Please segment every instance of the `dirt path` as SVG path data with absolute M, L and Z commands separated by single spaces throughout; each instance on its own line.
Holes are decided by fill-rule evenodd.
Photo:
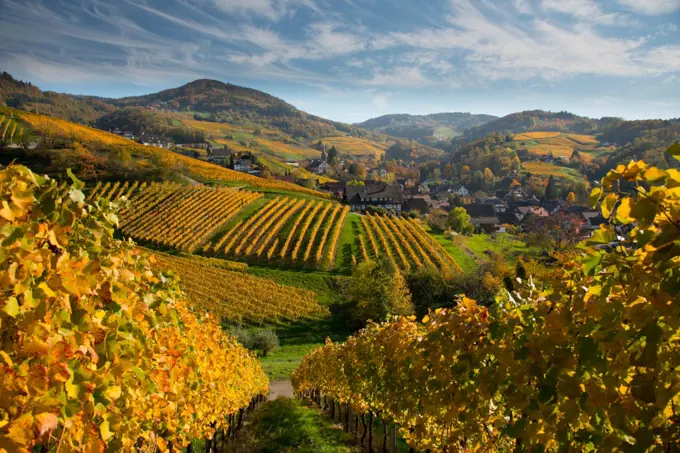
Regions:
M 270 381 L 269 388 L 270 392 L 268 398 L 269 401 L 276 400 L 279 396 L 284 397 L 293 398 L 294 395 L 292 385 L 290 380 L 281 380 L 279 381 Z

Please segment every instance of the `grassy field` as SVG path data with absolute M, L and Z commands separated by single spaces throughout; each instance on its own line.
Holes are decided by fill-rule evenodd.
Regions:
M 440 126 L 440 127 L 435 128 L 433 132 L 434 135 L 440 138 L 446 139 L 450 139 L 459 135 L 461 135 L 460 134 L 449 127 L 444 126 Z
M 452 240 L 445 236 L 445 234 L 433 231 L 429 226 L 425 226 L 425 230 L 439 243 L 443 246 L 446 250 L 454 259 L 463 270 L 463 271 L 468 272 L 472 270 L 476 267 L 476 259 L 457 246 Z
M 500 233 L 495 236 L 483 234 L 468 236 L 459 236 L 455 237 L 453 242 L 463 249 L 473 253 L 476 259 L 483 259 L 487 256 L 487 252 L 490 251 L 503 255 L 509 266 L 514 266 L 519 256 L 530 256 L 534 257 L 540 255 L 541 251 L 538 247 L 530 247 L 516 236 L 504 233 Z
M 260 148 L 265 152 L 268 152 L 273 155 L 283 157 L 284 159 L 299 160 L 316 158 L 320 157 L 321 152 L 315 149 L 302 145 L 291 143 L 291 144 L 260 137 L 255 137 L 255 140 Z
M 357 246 L 356 241 L 357 234 L 365 234 L 360 220 L 361 216 L 359 214 L 350 212 L 347 216 L 337 247 L 336 266 L 341 272 L 351 273 L 352 263 L 351 257 L 360 253 Z
M 274 174 L 279 175 L 284 175 L 288 173 L 293 173 L 297 177 L 305 179 L 318 180 L 320 184 L 328 182 L 335 182 L 335 180 L 331 178 L 311 172 L 303 168 L 294 167 L 294 166 L 286 164 L 276 159 L 260 154 L 259 157 L 259 163 Z
M 329 147 L 334 146 L 339 150 L 340 154 L 348 154 L 358 156 L 367 156 L 374 155 L 377 159 L 385 153 L 384 147 L 378 145 L 374 142 L 362 138 L 350 137 L 327 137 L 320 140 Z
M 363 451 L 350 434 L 345 432 L 339 424 L 334 422 L 321 412 L 296 399 L 280 398 L 262 405 L 253 413 L 252 418 L 245 427 L 229 445 L 226 451 L 237 453 L 267 453 L 286 452 L 309 453 L 359 453 Z
M 551 163 L 532 161 L 522 163 L 522 167 L 525 171 L 535 175 L 546 176 L 551 176 L 573 180 L 583 180 L 584 176 L 577 170 L 570 168 L 556 165 Z

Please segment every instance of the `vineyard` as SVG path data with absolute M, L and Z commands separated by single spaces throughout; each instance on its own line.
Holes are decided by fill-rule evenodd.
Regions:
M 318 201 L 300 200 L 288 197 L 277 197 L 270 201 L 246 220 L 237 223 L 213 243 L 204 247 L 204 252 L 222 256 L 281 264 L 291 266 L 303 266 L 322 269 L 333 269 L 338 241 L 349 207 L 334 203 Z
M 201 180 L 231 182 L 246 184 L 258 188 L 277 191 L 278 190 L 296 192 L 323 198 L 328 196 L 324 193 L 283 181 L 263 179 L 255 176 L 225 168 L 164 149 L 146 146 L 107 132 L 55 118 L 16 110 L 2 109 L 19 117 L 31 127 L 35 133 L 50 141 L 57 139 L 76 141 L 95 150 L 108 152 L 125 151 L 134 157 L 160 162 L 169 168 L 178 168 L 186 171 L 192 176 Z
M 8 116 L 0 115 L 0 149 L 4 148 L 7 145 L 15 142 L 21 140 L 24 134 L 24 130 L 22 126 L 18 124 L 16 120 Z
M 12 165 L 0 171 L 0 239 L 4 246 L 0 255 L 0 360 L 0 451 L 24 453 L 36 451 L 181 451 L 192 439 L 203 439 L 209 447 L 219 437 L 223 442 L 243 420 L 244 410 L 261 400 L 268 390 L 268 380 L 258 359 L 223 331 L 214 318 L 189 305 L 175 280 L 156 273 L 150 262 L 127 242 L 114 239 L 115 217 L 108 207 L 85 203 L 81 183 L 76 180 L 67 192 L 54 181 L 34 174 L 25 167 Z
M 322 142 L 328 147 L 335 146 L 338 150 L 340 154 L 345 154 L 357 156 L 375 156 L 377 159 L 385 153 L 386 145 L 377 143 L 363 138 L 346 136 L 337 136 L 335 137 L 327 137 L 320 140 Z
M 418 221 L 399 217 L 374 215 L 368 214 L 361 217 L 361 222 L 366 235 L 358 234 L 356 240 L 360 256 L 354 257 L 358 261 L 386 257 L 398 268 L 405 272 L 427 265 L 436 267 L 442 270 L 449 270 L 461 272 L 460 267 L 447 251 L 422 228 Z
M 223 319 L 253 324 L 272 323 L 317 317 L 326 313 L 325 309 L 319 305 L 314 292 L 287 286 L 242 272 L 215 267 L 209 262 L 203 263 L 195 259 L 174 256 L 146 250 L 146 253 L 151 253 L 160 269 L 169 269 L 180 278 L 181 286 L 194 305 L 210 312 Z
M 343 344 L 329 342 L 306 356 L 292 377 L 297 393 L 322 405 L 352 410 L 370 424 L 375 417 L 397 425 L 403 438 L 414 451 L 449 452 L 457 451 L 520 452 L 675 451 L 680 443 L 678 408 L 680 404 L 679 368 L 680 308 L 677 297 L 680 286 L 680 231 L 677 221 L 680 215 L 680 173 L 676 170 L 664 170 L 635 161 L 609 172 L 590 196 L 608 221 L 581 245 L 579 256 L 562 256 L 546 289 L 538 289 L 531 280 L 503 301 L 486 308 L 463 296 L 455 308 L 432 311 L 419 322 L 414 317 L 394 319 L 381 324 L 371 324 Z M 631 227 L 630 235 L 617 239 L 617 226 Z M 635 197 L 617 191 L 625 184 L 635 188 Z M 680 146 L 675 145 L 674 156 L 680 156 Z M 618 247 L 608 247 L 615 240 Z
M 225 188 L 214 188 L 203 186 L 191 186 L 183 187 L 176 184 L 162 183 L 143 184 L 126 182 L 98 183 L 89 195 L 89 200 L 104 199 L 117 200 L 124 196 L 131 203 L 119 212 L 120 228 L 123 233 L 137 240 L 189 252 L 196 252 L 202 246 L 235 215 L 249 203 L 261 197 L 261 193 Z

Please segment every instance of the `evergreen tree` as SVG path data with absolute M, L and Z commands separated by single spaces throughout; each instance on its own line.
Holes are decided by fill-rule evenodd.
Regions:
M 550 176 L 547 187 L 546 188 L 544 197 L 549 200 L 556 199 L 558 198 L 559 194 L 558 195 L 558 190 L 554 180 L 553 176 Z
M 336 165 L 338 158 L 338 152 L 334 145 L 329 150 L 327 156 L 327 162 L 332 165 Z

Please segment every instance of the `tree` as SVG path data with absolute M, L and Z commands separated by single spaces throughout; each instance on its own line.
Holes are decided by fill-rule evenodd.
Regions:
M 430 227 L 434 229 L 442 232 L 446 230 L 448 226 L 448 222 L 447 213 L 440 209 L 432 209 L 427 216 L 427 222 Z
M 544 197 L 549 200 L 557 199 L 559 196 L 558 190 L 556 184 L 552 175 L 551 175 L 549 179 L 548 183 L 546 187 Z
M 473 232 L 474 228 L 470 221 L 471 219 L 465 208 L 461 207 L 455 207 L 449 214 L 447 220 L 448 224 L 452 230 L 462 234 L 470 234 Z
M 335 146 L 333 146 L 328 150 L 327 157 L 327 162 L 331 165 L 336 165 L 338 161 L 338 152 Z
M 576 196 L 573 191 L 570 191 L 567 196 L 566 198 L 566 202 L 571 205 L 575 204 L 577 200 L 576 197 Z
M 268 353 L 279 347 L 279 339 L 274 330 L 270 328 L 258 330 L 252 337 L 253 347 L 262 350 L 262 356 L 265 357 L 269 354 Z
M 423 266 L 407 276 L 407 283 L 413 299 L 417 317 L 427 314 L 428 310 L 452 306 L 458 294 L 464 289 L 457 285 L 454 276 L 450 273 L 444 274 L 440 270 L 433 266 Z
M 530 214 L 523 222 L 523 229 L 528 235 L 528 242 L 553 251 L 562 251 L 572 247 L 579 241 L 581 228 L 583 222 L 580 218 L 565 211 L 560 211 L 549 217 L 542 217 Z
M 356 163 L 352 163 L 349 170 L 350 174 L 354 176 L 359 179 L 365 179 L 366 177 L 366 166 L 362 163 L 354 162 Z
M 475 190 L 476 189 L 482 189 L 484 186 L 484 176 L 482 171 L 478 170 L 473 173 L 472 178 L 472 183 L 471 183 Z
M 352 276 L 352 280 L 347 289 L 346 295 L 351 307 L 350 311 L 352 318 L 357 325 L 365 325 L 369 319 L 377 322 L 386 320 L 388 315 L 406 315 L 414 313 L 410 294 L 404 278 L 395 266 L 385 258 L 378 261 L 366 261 L 355 267 Z
M 495 175 L 488 167 L 484 169 L 483 174 L 483 182 L 484 190 L 488 190 L 492 188 L 495 182 Z

